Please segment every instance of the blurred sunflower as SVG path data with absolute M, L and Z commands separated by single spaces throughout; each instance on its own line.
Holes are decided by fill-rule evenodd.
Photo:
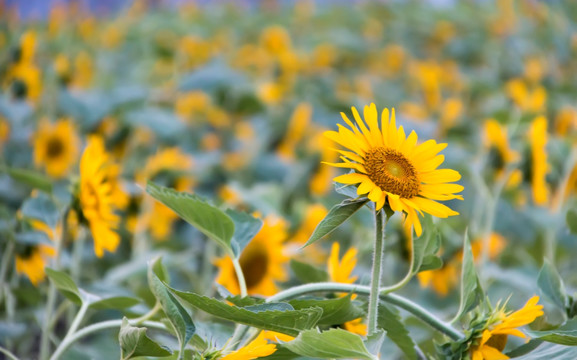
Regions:
M 256 295 L 269 296 L 275 294 L 278 289 L 275 283 L 277 281 L 285 281 L 288 277 L 287 273 L 284 267 L 289 258 L 283 254 L 283 243 L 287 237 L 287 225 L 284 220 L 271 216 L 267 216 L 264 220 L 263 226 L 257 235 L 250 242 L 243 251 L 239 259 L 240 264 L 246 281 L 247 289 L 249 295 Z M 231 259 L 228 255 L 215 261 L 215 265 L 220 269 L 216 282 L 229 290 L 232 294 L 239 294 L 240 290 L 235 270 Z
M 392 210 L 404 212 L 406 221 L 413 225 L 418 236 L 423 232 L 417 213 L 425 212 L 438 217 L 445 218 L 459 213 L 434 200 L 463 199 L 461 195 L 455 194 L 463 190 L 463 186 L 450 183 L 458 180 L 462 177 L 457 171 L 450 169 L 437 169 L 444 160 L 444 156 L 437 154 L 448 145 L 431 140 L 417 146 L 417 134 L 413 131 L 407 137 L 402 126 L 397 129 L 394 109 L 389 120 L 389 109 L 384 109 L 381 118 L 381 129 L 379 126 L 376 106 L 372 104 L 364 109 L 365 122 L 353 106 L 352 111 L 357 125 L 353 124 L 344 113 L 341 113 L 343 119 L 351 129 L 339 125 L 339 131 L 326 131 L 325 136 L 351 151 L 336 150 L 341 154 L 342 163 L 325 163 L 332 166 L 352 169 L 354 172 L 336 177 L 334 181 L 346 184 L 359 184 L 357 191 L 358 195 L 367 195 L 370 200 L 375 202 L 377 211 L 382 208 L 387 200 Z
M 48 260 L 56 255 L 56 252 L 54 248 L 44 244 L 33 247 L 27 247 L 23 253 L 16 255 L 15 260 L 16 273 L 26 275 L 34 286 L 36 286 L 43 281 L 45 277 L 45 273 L 44 269 L 47 264 Z
M 116 180 L 110 170 L 111 166 L 111 160 L 105 149 L 103 139 L 97 136 L 91 136 L 88 140 L 88 144 L 82 156 L 80 164 L 80 204 L 83 216 L 88 221 L 94 242 L 94 249 L 97 256 L 102 257 L 105 251 L 114 252 L 120 243 L 120 236 L 114 231 L 118 226 L 120 217 L 114 213 L 116 209 L 113 188 L 113 184 Z
M 507 336 L 511 335 L 523 338 L 527 336 L 516 328 L 529 324 L 544 314 L 542 305 L 537 305 L 539 297 L 534 295 L 520 310 L 508 314 L 504 312 L 503 308 L 498 309 L 496 313 L 487 320 L 486 328 L 483 332 L 479 342 L 472 347 L 471 352 L 472 360 L 494 360 L 509 359 L 508 356 L 502 353 L 507 343 Z
M 547 119 L 543 116 L 538 116 L 532 123 L 529 130 L 529 139 L 531 151 L 531 157 L 532 161 L 531 166 L 531 179 L 533 199 L 536 205 L 545 205 L 549 197 L 549 190 L 547 186 L 546 177 L 548 170 L 546 146 L 547 142 Z
M 40 122 L 36 133 L 33 140 L 34 144 L 34 161 L 37 166 L 45 167 L 47 174 L 57 178 L 62 178 L 66 176 L 72 166 L 76 163 L 79 151 L 79 145 L 80 141 L 76 133 L 74 125 L 71 119 L 63 119 L 52 125 L 45 117 Z
M 329 277 L 329 280 L 333 282 L 352 284 L 359 278 L 351 275 L 356 265 L 357 261 L 356 257 L 358 252 L 356 248 L 352 247 L 348 249 L 341 259 L 339 259 L 340 246 L 338 242 L 333 242 L 329 259 L 327 265 Z M 359 318 L 343 323 L 342 327 L 348 331 L 364 336 L 367 336 L 367 325 L 362 323 L 363 318 Z M 350 299 L 354 299 L 357 295 L 353 295 Z M 346 294 L 340 294 L 340 296 L 344 296 Z
M 221 360 L 251 360 L 259 358 L 268 356 L 274 353 L 277 349 L 275 344 L 269 344 L 267 340 L 267 335 L 265 331 L 261 331 L 257 338 L 245 346 L 240 349 L 223 356 L 218 359 Z

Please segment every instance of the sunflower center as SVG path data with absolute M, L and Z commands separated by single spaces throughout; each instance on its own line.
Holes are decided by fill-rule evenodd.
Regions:
M 50 158 L 57 158 L 63 153 L 64 149 L 64 144 L 63 144 L 61 139 L 56 137 L 53 137 L 48 140 L 46 147 L 47 155 Z
M 417 176 L 415 168 L 411 162 L 400 152 L 389 148 L 378 147 L 369 151 L 365 157 L 365 166 L 369 178 L 382 190 L 399 196 L 403 198 L 411 198 L 419 195 L 420 182 Z
M 486 345 L 493 347 L 500 351 L 503 351 L 507 343 L 508 338 L 506 334 L 494 334 L 496 335 L 492 335 L 486 343 Z
M 245 277 L 246 284 L 249 289 L 258 285 L 265 277 L 267 272 L 269 260 L 266 250 L 260 247 L 252 247 L 248 246 L 244 251 L 239 260 L 241 268 Z

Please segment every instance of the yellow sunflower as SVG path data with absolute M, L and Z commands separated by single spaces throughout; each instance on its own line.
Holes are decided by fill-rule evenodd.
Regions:
M 77 161 L 79 150 L 79 139 L 76 133 L 74 124 L 71 119 L 63 119 L 53 124 L 46 119 L 42 119 L 33 140 L 34 144 L 34 161 L 36 165 L 45 167 L 47 174 L 57 178 L 62 178 L 66 176 L 70 169 Z
M 249 295 L 256 295 L 269 296 L 276 293 L 278 289 L 275 282 L 287 280 L 287 273 L 284 267 L 289 259 L 283 252 L 283 243 L 287 237 L 287 225 L 284 220 L 271 216 L 269 216 L 264 219 L 263 227 L 242 252 L 239 261 L 246 281 L 247 289 Z M 239 294 L 240 290 L 236 274 L 230 257 L 226 256 L 215 261 L 215 265 L 220 269 L 216 282 L 229 290 L 232 294 Z
M 338 242 L 334 242 L 332 245 L 331 251 L 327 266 L 330 281 L 349 284 L 353 284 L 357 280 L 358 276 L 351 276 L 357 262 L 357 255 L 358 251 L 356 248 L 352 247 L 348 249 L 341 259 L 339 259 L 340 246 Z M 344 323 L 342 326 L 346 330 L 363 336 L 367 336 L 367 325 L 362 322 L 363 318 L 359 318 Z M 357 295 L 352 295 L 353 300 Z M 340 294 L 340 296 L 344 296 L 346 294 Z
M 43 281 L 45 277 L 45 273 L 44 269 L 49 259 L 55 256 L 56 252 L 53 247 L 46 245 L 40 245 L 35 247 L 30 247 L 25 253 L 16 255 L 15 262 L 16 272 L 19 274 L 25 274 L 34 286 L 36 286 Z
M 531 170 L 531 179 L 533 199 L 536 205 L 545 205 L 549 197 L 549 191 L 546 180 L 546 175 L 548 170 L 546 146 L 547 142 L 547 119 L 543 116 L 538 116 L 532 123 L 529 130 L 529 140 L 530 144 L 532 161 Z
M 539 300 L 539 296 L 534 296 L 519 310 L 509 314 L 505 313 L 502 309 L 498 310 L 497 314 L 487 321 L 487 328 L 483 331 L 482 336 L 477 344 L 471 348 L 471 352 L 472 360 L 496 360 L 509 359 L 508 356 L 502 353 L 507 343 L 507 336 L 511 335 L 523 338 L 527 336 L 517 328 L 531 323 L 538 317 L 543 315 L 543 305 L 537 305 Z
M 275 344 L 269 344 L 267 340 L 267 332 L 262 331 L 257 338 L 245 346 L 240 349 L 230 353 L 224 356 L 219 358 L 219 360 L 251 360 L 259 358 L 268 356 L 272 354 L 277 350 Z
M 375 203 L 378 212 L 387 202 L 392 210 L 405 212 L 405 220 L 413 225 L 418 236 L 423 232 L 417 213 L 428 213 L 434 216 L 445 218 L 459 213 L 434 200 L 464 199 L 455 193 L 463 191 L 463 186 L 451 183 L 459 180 L 461 176 L 457 171 L 450 169 L 437 169 L 444 160 L 444 156 L 437 154 L 448 145 L 429 140 L 417 146 L 417 134 L 413 131 L 407 137 L 402 126 L 397 129 L 394 108 L 391 115 L 386 107 L 382 112 L 380 129 L 376 105 L 372 104 L 364 109 L 364 122 L 355 107 L 351 108 L 357 125 L 352 123 L 345 114 L 341 113 L 343 119 L 351 129 L 339 125 L 339 131 L 325 131 L 325 136 L 351 151 L 336 150 L 341 154 L 342 163 L 326 163 L 332 166 L 352 169 L 354 172 L 336 177 L 334 181 L 346 184 L 359 184 L 357 191 L 358 195 L 367 195 L 369 199 Z
M 82 156 L 80 164 L 80 204 L 84 218 L 88 221 L 93 238 L 95 252 L 98 257 L 102 257 L 105 251 L 114 252 L 120 243 L 120 236 L 114 231 L 118 226 L 120 218 L 115 212 L 116 208 L 112 184 L 117 182 L 113 177 L 114 173 L 110 171 L 111 167 L 111 160 L 105 149 L 103 139 L 97 136 L 93 136 L 88 139 L 88 144 Z

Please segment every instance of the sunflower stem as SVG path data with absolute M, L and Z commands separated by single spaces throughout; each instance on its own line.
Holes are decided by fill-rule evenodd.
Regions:
M 54 282 L 50 281 L 48 292 L 45 315 L 42 327 L 42 331 L 40 343 L 40 350 L 39 359 L 44 360 L 48 359 L 48 354 L 50 350 L 50 335 L 53 323 L 51 318 L 55 308 L 57 297 L 57 290 Z M 70 209 L 71 208 L 67 206 L 63 212 L 61 220 L 62 222 L 60 237 L 56 237 L 55 257 L 53 266 L 55 270 L 59 270 L 60 266 L 60 256 L 65 239 L 68 231 L 67 224 L 68 224 L 67 220 Z
M 378 302 L 380 283 L 382 272 L 384 249 L 384 211 L 380 210 L 375 212 L 375 229 L 376 227 L 371 279 L 371 286 L 368 309 L 368 336 L 374 334 L 377 330 Z
M 238 259 L 234 257 L 232 257 L 232 261 L 238 281 L 240 290 L 240 295 L 245 298 L 248 294 L 247 293 L 247 288 L 245 278 L 240 264 Z
M 408 299 L 395 294 L 379 294 L 380 300 L 396 306 L 408 312 L 436 330 L 446 335 L 456 341 L 464 338 L 464 335 L 449 324 L 441 320 L 424 308 Z M 347 292 L 354 293 L 368 297 L 371 293 L 371 288 L 368 286 L 328 282 L 321 283 L 312 283 L 298 286 L 285 290 L 267 298 L 266 302 L 276 302 L 286 300 L 311 293 L 326 292 Z
M 8 359 L 15 360 L 19 360 L 18 357 L 17 357 L 7 349 L 0 347 L 0 353 L 5 355 L 7 358 Z

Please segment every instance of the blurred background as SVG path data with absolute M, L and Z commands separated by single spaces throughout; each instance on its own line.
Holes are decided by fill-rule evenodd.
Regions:
M 275 225 L 286 258 L 277 259 L 286 276 L 278 278 L 277 286 L 309 281 L 294 261 L 325 269 L 332 242 L 359 249 L 359 264 L 355 271 L 361 283 L 368 283 L 372 227 L 371 216 L 361 212 L 319 245 L 298 251 L 327 211 L 344 197 L 334 191 L 332 178 L 341 173 L 320 161 L 336 162 L 339 156 L 321 134 L 343 123 L 339 113 L 374 102 L 378 109 L 395 107 L 398 124 L 417 132 L 420 142 L 431 138 L 448 143 L 443 166 L 461 172 L 465 200 L 446 203 L 461 214 L 438 222 L 443 267 L 423 274 L 402 291 L 443 315 L 456 311 L 463 234 L 468 229 L 476 250 L 481 276 L 494 300 L 510 297 L 512 306 L 521 306 L 536 290 L 536 277 L 545 255 L 553 260 L 568 284 L 576 285 L 577 240 L 566 211 L 576 206 L 577 178 L 574 155 L 577 141 L 577 2 L 567 0 L 405 1 L 82 1 L 0 0 L 0 147 L 2 169 L 32 170 L 51 184 L 54 196 L 62 202 L 74 197 L 78 184 L 80 156 L 89 136 L 102 137 L 115 166 L 115 206 L 121 219 L 116 230 L 122 236 L 119 248 L 100 259 L 89 246 L 79 251 L 82 267 L 77 280 L 90 287 L 151 298 L 145 284 L 146 259 L 161 252 L 170 263 L 175 287 L 209 295 L 215 293 L 214 280 L 220 269 L 212 264 L 219 251 L 171 211 L 142 192 L 146 180 L 204 196 L 216 204 L 257 213 Z M 20 352 L 32 354 L 39 329 L 34 312 L 43 305 L 44 266 L 52 256 L 38 251 L 51 240 L 21 236 L 15 251 L 21 266 L 5 273 L 12 300 L 3 320 L 21 324 L 3 335 Z M 4 223 L 26 218 L 22 203 L 37 196 L 30 185 L 3 172 L 0 176 L 0 217 Z M 389 224 L 385 282 L 392 283 L 404 274 L 408 265 L 407 235 L 398 216 Z M 414 321 L 418 341 L 432 350 L 431 333 Z M 87 354 L 97 354 L 97 340 L 85 343 Z M 83 224 L 83 218 L 70 217 L 71 229 Z M 74 267 L 74 256 L 64 257 L 63 267 Z M 100 315 L 104 320 L 118 315 L 111 310 Z M 71 237 L 90 237 L 87 230 Z M 71 241 L 63 249 L 74 252 Z M 20 222 L 16 232 L 25 232 Z

